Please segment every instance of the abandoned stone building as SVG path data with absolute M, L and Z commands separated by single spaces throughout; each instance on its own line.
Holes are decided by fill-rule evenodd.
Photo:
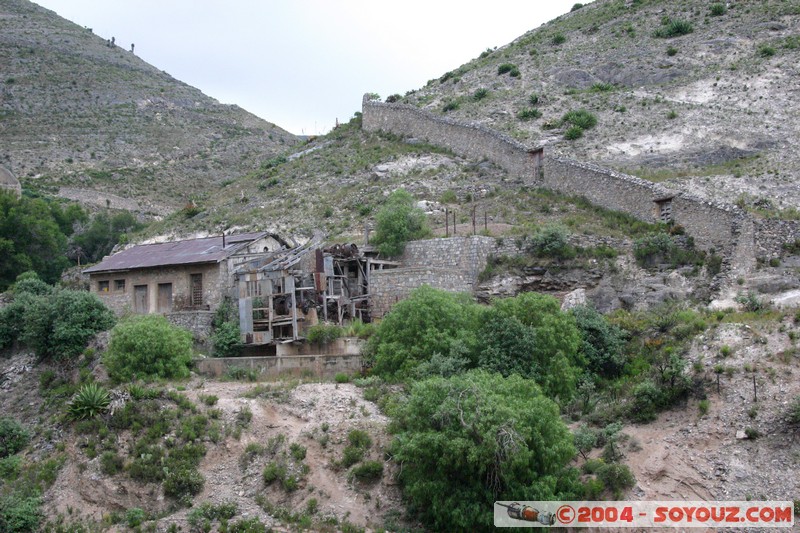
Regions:
M 1 165 L 0 166 L 0 191 L 6 191 L 10 192 L 18 197 L 21 196 L 21 187 L 20 183 L 10 170 Z
M 256 257 L 283 249 L 288 245 L 280 237 L 263 232 L 258 232 L 135 246 L 110 256 L 84 271 L 90 278 L 90 290 L 95 293 L 112 309 L 117 313 L 131 312 L 143 314 L 152 313 L 171 313 L 177 311 L 210 311 L 215 309 L 230 291 L 232 284 L 232 273 L 239 265 Z

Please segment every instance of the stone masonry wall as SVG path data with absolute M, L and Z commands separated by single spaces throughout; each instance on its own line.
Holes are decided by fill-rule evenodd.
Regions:
M 210 353 L 212 347 L 210 338 L 214 313 L 210 311 L 179 311 L 165 314 L 165 316 L 170 323 L 174 325 L 188 330 L 192 333 L 196 349 L 204 353 Z
M 485 268 L 488 256 L 496 251 L 497 241 L 493 238 L 480 236 L 441 238 L 411 242 L 407 244 L 400 262 L 407 267 L 371 272 L 370 279 L 371 308 L 373 317 L 380 318 L 397 302 L 408 297 L 413 290 L 423 285 L 427 285 L 452 292 L 473 292 L 479 273 Z
M 380 318 L 389 311 L 394 304 L 408 297 L 413 290 L 424 285 L 453 292 L 472 292 L 474 284 L 473 280 L 466 272 L 444 268 L 422 267 L 406 267 L 388 270 L 374 271 L 370 274 L 371 313 L 373 318 Z
M 461 156 L 477 160 L 488 159 L 516 177 L 522 178 L 536 174 L 538 156 L 532 153 L 538 150 L 533 150 L 505 135 L 480 125 L 460 123 L 449 119 L 434 116 L 413 106 L 404 104 L 386 104 L 376 100 L 370 100 L 366 94 L 363 101 L 362 128 L 366 131 L 380 131 L 423 139 L 438 146 L 446 147 Z
M 563 158 L 545 155 L 543 160 L 544 174 L 540 173 L 534 150 L 508 137 L 483 126 L 467 124 L 436 116 L 410 105 L 382 103 L 365 96 L 362 107 L 362 127 L 367 131 L 384 131 L 403 136 L 422 138 L 434 144 L 446 147 L 465 157 L 490 160 L 528 185 L 541 186 L 567 194 L 583 196 L 596 205 L 627 213 L 643 221 L 656 222 L 659 218 L 655 201 L 671 197 L 672 217 L 675 223 L 682 225 L 700 248 L 730 255 L 736 251 L 752 251 L 760 257 L 768 258 L 780 255 L 784 243 L 791 243 L 800 238 L 800 223 L 754 219 L 735 206 L 696 197 L 683 192 L 669 190 L 658 184 L 597 166 Z M 755 238 L 755 244 L 739 245 L 738 240 Z M 754 223 L 754 231 L 748 229 Z

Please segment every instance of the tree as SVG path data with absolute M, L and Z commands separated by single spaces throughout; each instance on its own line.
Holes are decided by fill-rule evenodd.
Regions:
M 104 212 L 97 214 L 88 227 L 74 238 L 73 246 L 80 250 L 81 256 L 86 258 L 87 262 L 95 262 L 100 260 L 111 252 L 114 246 L 120 242 L 128 232 L 135 231 L 143 227 L 130 212 L 124 211 L 111 216 Z
M 20 273 L 30 270 L 36 271 L 45 282 L 52 283 L 57 281 L 61 273 L 70 263 L 65 255 L 68 240 L 53 215 L 57 207 L 53 207 L 41 199 L 19 198 L 0 190 L 0 257 L 4 257 L 0 264 L 0 290 L 5 290 Z
M 378 251 L 382 254 L 391 257 L 401 255 L 406 243 L 411 240 L 424 238 L 430 234 L 430 230 L 427 224 L 425 213 L 420 209 L 415 207 L 413 197 L 403 189 L 398 189 L 389 195 L 386 202 L 376 215 L 376 232 L 373 242 L 378 247 Z
M 32 296 L 24 300 L 23 323 L 19 340 L 34 350 L 41 359 L 51 358 L 61 360 L 73 359 L 79 356 L 92 336 L 113 326 L 116 320 L 113 314 L 96 295 L 85 291 L 63 290 L 56 290 L 52 296 Z
M 121 381 L 127 381 L 139 378 L 149 379 L 156 378 L 172 378 L 189 377 L 188 365 L 192 357 L 192 336 L 190 332 L 172 325 L 162 315 L 141 315 L 131 317 L 115 326 L 111 333 L 111 340 L 104 361 L 112 378 Z
M 463 294 L 454 294 L 425 285 L 413 291 L 407 299 L 396 304 L 380 323 L 375 333 L 368 342 L 367 353 L 372 360 L 375 372 L 389 379 L 403 379 L 411 375 L 418 366 L 430 360 L 434 354 L 468 360 L 473 367 L 475 360 L 476 333 L 481 313 L 480 307 Z
M 605 378 L 614 378 L 619 377 L 626 363 L 626 358 L 623 352 L 624 344 L 624 333 L 619 327 L 609 324 L 601 314 L 591 307 L 579 306 L 572 309 L 571 313 L 581 334 L 581 350 L 586 359 L 589 370 L 594 373 Z
M 579 487 L 575 470 L 567 465 L 575 454 L 571 435 L 560 418 L 557 405 L 544 397 L 535 382 L 513 375 L 507 378 L 479 370 L 474 370 L 449 378 L 433 378 L 412 384 L 408 398 L 392 411 L 395 437 L 391 446 L 392 458 L 402 466 L 399 476 L 410 510 L 418 515 L 431 529 L 443 531 L 489 531 L 493 525 L 493 501 L 498 500 L 552 500 L 577 498 Z
M 541 386 L 547 396 L 565 401 L 573 396 L 579 376 L 585 365 L 585 360 L 579 351 L 580 343 L 580 336 L 573 317 L 561 311 L 559 301 L 550 296 L 531 292 L 521 294 L 516 297 L 497 300 L 493 306 L 497 312 L 508 317 L 514 317 L 522 324 L 530 328 L 533 333 L 533 351 L 529 356 L 531 361 L 535 362 L 537 374 L 533 377 Z

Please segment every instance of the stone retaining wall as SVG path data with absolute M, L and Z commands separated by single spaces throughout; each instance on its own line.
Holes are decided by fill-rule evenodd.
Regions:
M 754 253 L 763 258 L 778 257 L 782 252 L 784 243 L 793 243 L 800 238 L 800 223 L 793 221 L 777 221 L 756 219 L 735 206 L 698 197 L 679 191 L 672 191 L 658 184 L 594 165 L 554 156 L 542 155 L 541 151 L 524 145 L 500 133 L 480 125 L 466 124 L 437 116 L 411 105 L 382 103 L 365 96 L 363 102 L 362 126 L 367 131 L 384 131 L 403 136 L 420 138 L 437 145 L 443 146 L 464 157 L 490 160 L 527 185 L 540 186 L 563 193 L 585 197 L 595 205 L 627 213 L 642 221 L 657 222 L 661 219 L 660 205 L 656 201 L 667 202 L 671 210 L 671 219 L 684 227 L 700 249 L 713 249 L 726 256 L 745 251 Z M 738 240 L 755 239 L 755 246 L 745 242 L 743 247 Z M 753 232 L 748 228 L 754 224 Z
M 256 371 L 261 378 L 271 378 L 286 375 L 292 375 L 296 376 L 311 375 L 323 378 L 332 378 L 339 373 L 353 374 L 361 371 L 362 365 L 360 355 L 302 355 L 295 356 L 240 357 L 236 358 L 208 358 L 195 360 L 196 371 L 201 374 L 217 378 L 223 376 L 231 368 L 236 367 Z

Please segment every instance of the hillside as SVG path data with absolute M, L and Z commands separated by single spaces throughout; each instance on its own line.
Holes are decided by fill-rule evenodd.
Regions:
M 782 216 L 796 217 L 800 194 L 796 181 L 800 158 L 791 145 L 800 130 L 800 116 L 795 112 L 797 67 L 800 62 L 800 10 L 796 3 L 779 1 L 714 3 L 705 1 L 597 0 L 523 35 L 510 44 L 482 53 L 480 57 L 447 73 L 398 99 L 456 119 L 479 123 L 505 132 L 521 141 L 585 161 L 594 162 L 708 196 L 773 214 L 773 209 L 784 209 Z M 597 125 L 575 140 L 566 140 L 562 117 L 570 110 L 586 109 L 597 117 Z
M 100 36 L 26 0 L 7 0 L 0 4 L 0 62 L 3 66 L 3 77 L 0 81 L 0 134 L 4 140 L 0 160 L 19 177 L 24 187 L 102 207 L 122 208 L 151 215 L 164 215 L 215 189 L 221 183 L 250 171 L 262 161 L 298 142 L 295 136 L 235 106 L 224 105 L 139 59 L 136 55 L 107 41 L 110 36 Z

